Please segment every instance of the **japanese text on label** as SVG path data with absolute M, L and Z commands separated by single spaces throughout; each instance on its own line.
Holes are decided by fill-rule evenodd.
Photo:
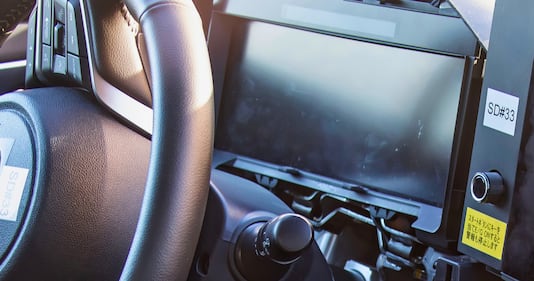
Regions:
M 495 258 L 501 260 L 502 256 L 507 225 L 503 222 L 487 215 L 477 211 L 471 208 L 467 208 L 462 238 L 462 243 L 467 245 Z

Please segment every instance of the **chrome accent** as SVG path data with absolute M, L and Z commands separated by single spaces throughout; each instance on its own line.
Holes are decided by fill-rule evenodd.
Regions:
M 146 133 L 150 135 L 152 134 L 153 117 L 153 110 L 132 98 L 112 85 L 102 78 L 98 72 L 96 72 L 89 62 L 91 77 L 91 81 L 94 93 L 98 100 L 111 110 L 118 114 Z
M 26 60 L 17 60 L 19 61 L 4 62 L 0 63 L 0 71 L 10 70 L 18 68 L 25 68 L 26 66 Z
M 98 73 L 94 59 L 95 54 L 92 45 L 92 41 L 87 23 L 87 16 L 84 0 L 80 0 L 82 22 L 86 45 L 89 67 L 90 80 L 93 93 L 100 102 L 121 117 L 146 133 L 152 136 L 153 120 L 153 110 L 149 107 L 137 101 L 108 82 Z
M 498 203 L 501 198 L 505 192 L 504 182 L 502 176 L 497 172 L 494 171 L 490 172 L 478 172 L 472 177 L 470 185 L 470 189 L 471 195 L 474 200 L 479 203 Z M 477 194 L 478 192 L 474 189 L 478 186 L 483 188 L 483 194 Z M 479 185 L 482 184 L 482 186 Z

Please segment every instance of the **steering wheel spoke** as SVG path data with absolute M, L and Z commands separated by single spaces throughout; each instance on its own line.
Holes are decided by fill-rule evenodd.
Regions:
M 87 90 L 67 88 L 44 88 L 3 95 L 0 99 L 0 138 L 12 138 L 16 146 L 21 140 L 16 136 L 2 136 L 2 124 L 11 112 L 22 121 L 15 130 L 27 130 L 30 144 L 25 150 L 31 155 L 23 198 L 13 237 L 0 260 L 0 280 L 25 279 L 63 279 L 134 280 L 186 280 L 189 271 L 202 225 L 209 185 L 214 125 L 211 70 L 201 21 L 192 1 L 126 1 L 142 30 L 150 71 L 144 71 L 135 35 L 124 33 L 113 41 L 99 42 L 109 36 L 100 37 L 102 22 L 118 14 L 122 16 L 118 29 L 125 28 L 121 3 L 96 0 L 83 2 L 40 0 L 36 11 L 33 43 L 35 64 L 30 65 L 41 85 L 83 86 Z M 109 59 L 109 52 L 98 47 L 113 45 L 126 46 L 123 53 L 135 53 L 138 58 L 130 63 L 137 71 L 125 81 L 118 75 L 109 75 L 109 67 L 128 68 L 128 60 L 118 64 Z M 131 77 L 150 88 L 148 100 L 128 91 Z M 78 52 L 71 51 L 69 41 L 73 23 L 77 34 L 88 40 L 77 40 Z M 125 115 L 114 108 L 110 101 L 120 104 L 131 112 Z M 135 116 L 151 121 L 142 129 Z M 72 58 L 79 59 L 80 68 L 72 68 Z M 63 18 L 56 2 L 65 4 Z M 82 83 L 75 79 L 78 69 Z M 8 159 L 6 165 L 16 166 Z M 43 28 L 47 19 L 50 26 Z M 53 40 L 63 36 L 64 41 Z M 50 41 L 43 41 L 48 34 Z M 112 6 L 115 10 L 103 9 Z

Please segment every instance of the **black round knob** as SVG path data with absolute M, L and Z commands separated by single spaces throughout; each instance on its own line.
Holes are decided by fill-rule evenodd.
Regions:
M 473 177 L 471 181 L 471 193 L 472 197 L 476 202 L 481 203 L 490 203 L 494 204 L 499 202 L 505 194 L 505 190 L 503 178 L 498 172 L 493 171 L 491 172 L 477 172 Z
M 313 228 L 307 219 L 299 215 L 293 214 L 283 214 L 269 221 L 263 225 L 258 234 L 255 243 L 255 247 L 257 255 L 267 257 L 273 261 L 280 264 L 287 264 L 292 263 L 300 257 L 303 251 L 307 249 L 313 240 Z

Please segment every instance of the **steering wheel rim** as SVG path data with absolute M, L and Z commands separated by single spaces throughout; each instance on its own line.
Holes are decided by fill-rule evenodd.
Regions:
M 209 187 L 209 179 L 213 140 L 214 123 L 213 108 L 213 89 L 209 59 L 201 20 L 193 3 L 189 0 L 130 0 L 125 2 L 132 14 L 139 22 L 145 38 L 150 69 L 154 119 L 149 170 L 140 217 L 131 248 L 120 280 L 186 280 L 188 275 L 201 229 Z
M 138 20 L 143 31 L 150 69 L 153 106 L 153 129 L 152 142 L 115 120 L 83 89 L 56 87 L 33 89 L 0 96 L 0 167 L 4 184 L 0 225 L 0 280 L 64 280 L 83 280 L 94 277 L 100 280 L 116 280 L 121 272 L 120 280 L 185 280 L 188 276 L 202 224 L 209 187 L 214 124 L 211 69 L 200 18 L 191 1 L 150 1 L 132 0 L 128 4 L 133 14 Z M 151 150 L 146 185 L 145 180 L 149 145 Z M 131 240 L 137 217 L 138 221 L 132 245 Z M 142 197 L 143 202 L 139 215 L 139 204 Z

